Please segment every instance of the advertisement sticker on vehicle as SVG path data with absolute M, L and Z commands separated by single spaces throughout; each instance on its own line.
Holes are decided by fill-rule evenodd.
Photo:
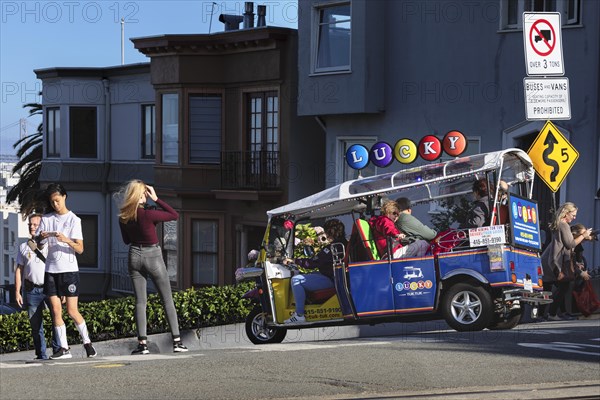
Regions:
M 509 211 L 512 236 L 511 240 L 515 246 L 519 246 L 538 251 L 541 249 L 541 245 L 539 227 L 539 214 L 536 202 L 516 195 L 511 194 L 509 197 Z

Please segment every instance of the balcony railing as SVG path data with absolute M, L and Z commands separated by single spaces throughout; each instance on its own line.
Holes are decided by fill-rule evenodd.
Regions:
M 224 151 L 222 155 L 221 183 L 223 189 L 260 190 L 280 189 L 280 153 L 276 151 Z

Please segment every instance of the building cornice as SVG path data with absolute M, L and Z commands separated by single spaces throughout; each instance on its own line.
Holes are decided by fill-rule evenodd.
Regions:
M 243 29 L 209 34 L 171 34 L 129 39 L 134 43 L 134 47 L 147 56 L 188 55 L 211 54 L 225 54 L 262 48 L 273 48 L 278 41 L 285 41 L 291 36 L 297 36 L 297 30 L 288 28 L 272 27 L 262 27 L 258 28 Z
M 42 79 L 66 77 L 72 78 L 75 77 L 93 77 L 91 78 L 106 77 L 129 76 L 135 74 L 150 74 L 150 65 L 149 61 L 144 63 L 139 63 L 115 66 L 103 67 L 56 67 L 39 69 L 33 70 L 38 79 Z

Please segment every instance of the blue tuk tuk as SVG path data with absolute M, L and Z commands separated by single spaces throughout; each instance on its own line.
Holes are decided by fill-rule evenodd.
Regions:
M 288 328 L 299 329 L 311 327 L 436 319 L 443 318 L 454 330 L 511 329 L 519 323 L 526 302 L 534 307 L 551 302 L 550 293 L 543 290 L 540 256 L 541 242 L 537 204 L 531 197 L 535 174 L 530 157 L 519 148 L 457 158 L 451 160 L 348 181 L 268 212 L 269 220 L 258 259 L 254 267 L 237 269 L 236 274 L 238 281 L 253 280 L 257 283 L 252 295 L 257 304 L 246 319 L 246 333 L 253 344 L 281 343 Z M 430 249 L 424 256 L 395 259 L 377 252 L 368 218 L 379 213 L 383 201 L 407 196 L 413 204 L 427 205 L 430 213 L 443 213 L 442 200 L 469 195 L 474 181 L 484 177 L 496 192 L 490 198 L 491 219 L 485 226 L 467 229 L 454 228 L 440 233 L 430 244 Z M 295 309 L 295 301 L 289 284 L 296 268 L 283 262 L 299 254 L 297 232 L 301 227 L 322 225 L 325 220 L 335 217 L 346 223 L 348 245 L 332 245 L 334 274 L 334 287 L 308 294 L 305 309 L 306 322 L 290 326 L 284 323 Z M 501 193 L 500 180 L 508 185 L 509 193 Z M 313 255 L 309 247 L 307 256 Z

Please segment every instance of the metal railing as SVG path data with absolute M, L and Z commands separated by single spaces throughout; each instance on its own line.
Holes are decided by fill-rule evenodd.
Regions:
M 280 188 L 280 152 L 276 151 L 224 151 L 222 155 L 221 183 L 223 189 L 260 190 Z

